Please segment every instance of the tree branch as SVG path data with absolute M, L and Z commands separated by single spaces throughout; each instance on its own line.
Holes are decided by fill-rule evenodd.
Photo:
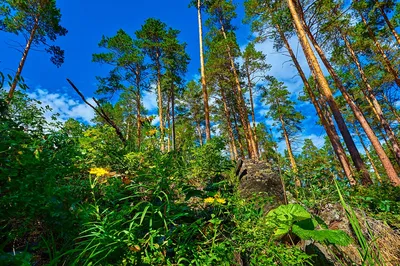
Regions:
M 115 123 L 115 122 L 111 120 L 109 116 L 105 113 L 103 109 L 97 100 L 93 97 L 93 99 L 95 102 L 97 106 L 97 108 L 87 101 L 84 96 L 74 84 L 68 78 L 67 80 L 68 82 L 73 88 L 76 92 L 86 104 L 94 110 L 98 115 L 104 119 L 106 123 L 113 127 L 116 132 L 116 133 L 120 139 L 123 143 L 124 144 L 126 144 L 126 140 L 123 135 L 121 130 L 120 129 Z

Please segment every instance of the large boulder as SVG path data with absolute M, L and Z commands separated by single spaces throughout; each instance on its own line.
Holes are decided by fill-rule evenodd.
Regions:
M 246 198 L 250 198 L 254 196 L 262 196 L 271 198 L 271 204 L 265 207 L 266 212 L 273 208 L 285 203 L 284 188 L 280 177 L 277 171 L 273 170 L 270 164 L 264 161 L 250 160 L 243 160 L 239 159 L 237 165 L 236 170 L 236 174 L 239 179 L 239 190 L 242 197 Z

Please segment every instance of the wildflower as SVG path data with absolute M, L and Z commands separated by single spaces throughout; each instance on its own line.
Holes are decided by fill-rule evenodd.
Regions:
M 103 168 L 99 168 L 95 167 L 96 168 L 91 168 L 89 172 L 89 173 L 97 176 L 98 177 L 103 176 L 109 174 L 109 171 Z
M 217 198 L 216 201 L 221 204 L 225 204 L 226 202 L 226 200 L 222 198 Z
M 147 134 L 148 136 L 152 136 L 156 135 L 157 131 L 157 129 L 152 129 L 148 131 Z
M 211 197 L 207 197 L 209 198 L 204 199 L 204 203 L 210 204 L 214 203 L 214 201 L 215 199 Z

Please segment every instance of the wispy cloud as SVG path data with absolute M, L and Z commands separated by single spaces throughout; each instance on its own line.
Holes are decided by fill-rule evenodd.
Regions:
M 40 87 L 37 87 L 36 89 L 28 93 L 28 96 L 33 99 L 40 101 L 41 103 L 40 105 L 44 107 L 49 106 L 52 110 L 45 113 L 45 117 L 50 120 L 53 114 L 59 114 L 58 119 L 63 122 L 64 122 L 70 118 L 76 119 L 89 124 L 94 117 L 94 110 L 92 109 L 84 103 L 74 99 L 69 95 L 65 93 L 52 93 L 47 90 Z M 91 99 L 87 100 L 94 105 L 94 101 Z
M 151 113 L 155 113 L 158 107 L 157 104 L 157 97 L 156 93 L 152 90 L 153 91 L 144 92 L 142 96 L 142 101 L 145 108 Z

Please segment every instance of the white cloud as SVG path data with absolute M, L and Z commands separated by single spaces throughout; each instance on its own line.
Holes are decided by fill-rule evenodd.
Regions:
M 147 92 L 144 92 L 142 98 L 144 107 L 150 112 L 154 112 L 158 107 L 157 102 L 157 96 L 155 92 L 151 91 Z
M 154 126 L 158 126 L 160 122 L 160 120 L 159 116 L 155 116 L 155 118 L 153 119 L 151 124 Z
M 45 117 L 49 120 L 51 119 L 51 116 L 58 113 L 59 115 L 58 119 L 63 122 L 71 118 L 81 120 L 87 123 L 92 123 L 90 122 L 94 117 L 94 110 L 84 103 L 76 100 L 65 94 L 56 93 L 52 93 L 45 89 L 40 88 L 36 88 L 35 90 L 26 94 L 31 98 L 40 101 L 42 107 L 49 106 L 52 110 L 45 113 Z M 87 101 L 94 104 L 94 100 L 90 99 Z
M 319 149 L 323 147 L 325 143 L 325 134 L 318 135 L 314 134 L 309 134 L 311 135 L 306 135 L 302 136 L 302 142 L 301 146 L 303 146 L 305 138 L 306 139 L 311 139 L 311 140 L 315 146 Z

